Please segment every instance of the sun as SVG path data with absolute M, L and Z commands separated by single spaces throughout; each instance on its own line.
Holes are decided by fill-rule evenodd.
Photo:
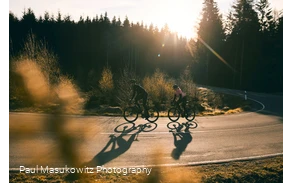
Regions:
M 160 28 L 165 26 L 165 24 L 167 24 L 170 30 L 170 31 L 175 32 L 180 36 L 185 37 L 188 39 L 195 37 L 196 33 L 195 26 L 199 16 L 202 3 L 197 1 L 189 0 L 165 0 L 161 1 L 158 1 L 154 10 L 155 11 L 153 19 L 157 21 L 157 24 Z

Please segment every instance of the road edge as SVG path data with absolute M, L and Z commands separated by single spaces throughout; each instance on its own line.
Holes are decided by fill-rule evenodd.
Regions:
M 208 165 L 217 164 L 221 164 L 235 162 L 250 161 L 254 160 L 258 160 L 275 157 L 282 156 L 283 156 L 283 153 L 276 153 L 272 154 L 262 155 L 246 157 L 236 158 L 226 159 L 220 160 L 216 160 L 197 162 L 182 163 L 170 164 L 160 164 L 154 165 L 156 164 L 150 165 L 143 165 L 129 166 L 132 168 L 139 167 L 143 167 L 147 168 L 147 167 L 151 168 L 156 167 L 177 167 L 196 166 Z M 20 168 L 9 168 L 9 173 L 20 173 Z M 118 166 L 115 168 L 119 168 Z M 122 167 L 125 168 L 125 166 Z

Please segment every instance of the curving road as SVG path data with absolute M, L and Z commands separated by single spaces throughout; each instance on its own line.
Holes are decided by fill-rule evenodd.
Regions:
M 9 153 L 9 166 L 10 170 L 18 170 L 20 166 L 31 167 L 42 166 L 59 167 L 70 166 L 70 157 L 78 157 L 79 162 L 82 162 L 84 166 L 94 166 L 103 165 L 109 167 L 120 167 L 166 165 L 178 165 L 201 164 L 255 158 L 278 155 L 283 153 L 283 97 L 281 96 L 254 93 L 248 92 L 248 99 L 255 102 L 255 111 L 231 115 L 207 117 L 197 117 L 196 122 L 198 126 L 194 129 L 186 130 L 185 125 L 179 134 L 174 134 L 167 128 L 167 124 L 170 122 L 168 118 L 161 118 L 154 124 L 149 124 L 152 126 L 145 126 L 145 131 L 150 130 L 149 132 L 139 131 L 139 124 L 146 124 L 145 120 L 140 118 L 135 124 L 126 123 L 122 117 L 65 116 L 57 116 L 40 114 L 24 113 L 9 113 L 10 121 L 9 128 L 10 132 Z M 244 92 L 224 89 L 213 88 L 215 91 L 244 96 Z M 179 119 L 180 124 L 187 122 L 182 119 Z M 126 131 L 120 133 L 125 126 Z M 57 125 L 52 128 L 52 124 Z M 59 152 L 61 148 L 63 153 Z

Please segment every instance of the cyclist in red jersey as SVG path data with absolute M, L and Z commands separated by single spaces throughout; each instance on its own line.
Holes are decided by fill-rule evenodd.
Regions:
M 175 84 L 174 86 L 173 84 L 173 88 L 175 92 L 173 100 L 173 103 L 175 103 L 179 110 L 182 111 L 180 105 L 181 104 L 182 104 L 183 110 L 182 117 L 184 117 L 184 114 L 186 106 L 186 93 L 183 92 L 178 85 Z

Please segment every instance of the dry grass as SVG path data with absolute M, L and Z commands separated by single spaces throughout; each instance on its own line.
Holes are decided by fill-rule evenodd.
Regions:
M 18 56 L 11 58 L 10 65 L 10 84 L 9 88 L 10 96 L 10 105 L 16 107 L 16 110 L 27 111 L 25 110 L 35 111 L 54 112 L 62 107 L 63 109 L 62 113 L 75 114 L 83 114 L 83 107 L 85 103 L 85 97 L 81 95 L 81 93 L 78 88 L 69 77 L 61 74 L 58 65 L 57 57 L 48 49 L 46 43 L 39 41 L 37 41 L 35 35 L 29 35 L 24 45 L 23 51 Z
M 215 109 L 211 108 L 208 104 L 204 103 L 202 105 L 204 109 L 202 110 L 197 110 L 196 115 L 197 116 L 213 116 L 224 115 L 235 114 L 250 110 L 250 104 L 246 104 L 246 102 L 244 101 L 239 101 L 241 102 L 237 103 L 238 107 L 232 108 L 225 110 L 217 108 Z M 52 103 L 49 107 L 45 108 L 40 106 L 26 107 L 13 110 L 13 111 L 18 112 L 26 112 L 47 113 L 52 113 L 55 106 L 56 105 Z M 99 116 L 121 116 L 122 113 L 106 113 L 102 112 L 102 108 L 100 109 L 95 108 L 93 109 L 80 110 L 79 113 L 75 113 L 77 114 L 90 115 Z M 168 115 L 168 111 L 166 110 L 170 109 L 166 107 L 164 110 L 160 110 L 159 112 L 159 116 L 162 117 L 167 117 Z M 74 100 L 76 105 L 81 104 L 77 101 L 81 102 L 85 100 L 81 98 L 73 98 L 75 99 L 71 102 L 74 103 Z M 229 108 L 229 104 L 227 102 L 224 106 Z M 230 97 L 234 98 L 234 96 L 229 96 L 225 95 L 225 97 Z M 235 100 L 234 103 L 238 101 L 239 100 Z M 68 106 L 72 106 L 74 105 L 70 105 Z M 68 111 L 70 111 L 69 108 Z
M 111 183 L 115 182 L 148 183 L 175 183 L 182 182 L 205 183 L 228 182 L 244 182 L 248 183 L 253 182 L 283 182 L 283 156 L 278 156 L 278 157 L 256 160 L 235 162 L 219 164 L 197 166 L 179 167 L 159 167 L 153 168 L 150 175 L 142 174 L 131 174 L 127 175 L 117 174 L 108 174 L 104 173 L 88 174 L 84 175 L 82 179 L 75 182 L 98 182 Z M 66 182 L 65 180 L 66 174 L 34 174 L 14 173 L 10 173 L 9 178 L 10 182 Z
M 49 154 L 53 156 L 59 156 L 69 164 L 77 166 L 80 164 L 79 155 L 76 149 L 79 146 L 74 139 L 74 134 L 68 134 L 66 128 L 68 123 L 68 118 L 61 114 L 82 114 L 85 100 L 81 95 L 78 88 L 69 77 L 60 74 L 57 67 L 52 64 L 57 62 L 47 49 L 41 44 L 35 41 L 33 35 L 25 45 L 24 53 L 13 60 L 10 70 L 14 77 L 12 78 L 11 93 L 13 93 L 16 98 L 23 98 L 35 108 L 46 111 L 49 108 L 53 114 L 39 121 L 40 126 L 25 126 L 11 125 L 17 123 L 10 123 L 9 129 L 10 139 L 10 143 L 17 143 L 21 142 L 22 145 L 26 145 L 28 149 L 41 149 L 40 151 L 35 150 L 31 162 L 35 161 L 35 156 L 39 161 L 49 161 L 49 157 L 42 155 Z M 52 153 L 45 152 L 41 147 L 36 148 L 36 144 L 30 144 L 21 138 L 30 136 L 35 137 L 37 132 L 36 128 L 41 129 L 45 129 L 53 132 L 55 142 L 55 151 Z M 17 93 L 17 88 L 21 86 L 22 90 Z M 44 177 L 36 177 L 42 179 Z M 47 144 L 41 144 L 45 146 Z
M 235 108 L 237 109 L 232 109 L 225 112 L 225 114 L 232 114 L 239 113 L 245 111 L 241 108 Z
M 209 165 L 203 166 L 200 172 L 204 175 L 202 181 L 207 183 L 218 182 L 243 182 L 247 183 L 254 182 L 283 182 L 283 156 L 271 158 L 266 159 L 250 161 L 238 162 L 228 163 L 217 165 Z

